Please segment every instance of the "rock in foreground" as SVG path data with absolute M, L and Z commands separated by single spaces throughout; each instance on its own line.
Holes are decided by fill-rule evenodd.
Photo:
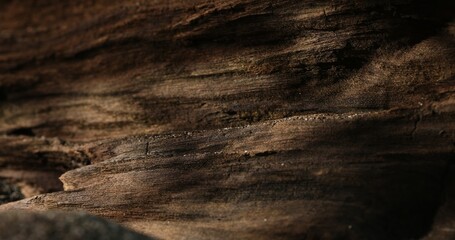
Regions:
M 30 239 L 39 240 L 57 239 L 76 240 L 82 239 L 89 240 L 144 240 L 151 239 L 140 234 L 135 233 L 109 221 L 83 213 L 46 212 L 39 213 L 35 212 L 17 211 L 8 211 L 0 213 L 0 239 L 19 240 L 26 240 Z

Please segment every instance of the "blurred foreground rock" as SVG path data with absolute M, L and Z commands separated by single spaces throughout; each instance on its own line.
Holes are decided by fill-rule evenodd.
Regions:
M 150 238 L 131 231 L 112 222 L 82 213 L 46 212 L 10 211 L 0 212 L 0 239 L 17 240 L 42 240 L 55 239 L 78 240 L 149 240 Z

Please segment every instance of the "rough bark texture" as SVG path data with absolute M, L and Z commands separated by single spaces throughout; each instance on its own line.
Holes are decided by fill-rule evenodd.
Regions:
M 22 0 L 0 2 L 0 177 L 12 187 L 19 187 L 27 199 L 3 205 L 0 209 L 82 210 L 111 219 L 151 236 L 167 239 L 414 239 L 455 239 L 455 153 L 455 5 L 453 1 L 347 1 L 263 1 L 241 0 L 215 1 L 200 0 L 188 1 L 92 1 Z

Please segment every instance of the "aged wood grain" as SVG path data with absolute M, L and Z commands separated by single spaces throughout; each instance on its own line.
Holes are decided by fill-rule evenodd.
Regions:
M 450 1 L 255 1 L 249 0 L 211 1 L 55 1 L 10 1 L 0 2 L 0 178 L 28 190 L 25 200 L 2 205 L 0 209 L 81 210 L 111 219 L 154 237 L 169 239 L 406 239 L 412 238 L 447 239 L 455 237 L 453 179 L 453 164 L 455 145 L 455 39 L 454 4 Z

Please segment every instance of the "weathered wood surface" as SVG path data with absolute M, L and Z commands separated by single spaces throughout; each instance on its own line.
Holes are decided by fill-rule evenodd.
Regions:
M 151 236 L 168 239 L 260 238 L 265 239 L 407 239 L 411 238 L 446 239 L 455 237 L 453 166 L 455 143 L 455 39 L 454 4 L 450 1 L 189 1 L 46 1 L 7 1 L 0 3 L 0 124 L 0 176 L 25 187 L 30 194 L 53 192 L 0 206 L 0 208 L 82 210 L 112 219 Z

